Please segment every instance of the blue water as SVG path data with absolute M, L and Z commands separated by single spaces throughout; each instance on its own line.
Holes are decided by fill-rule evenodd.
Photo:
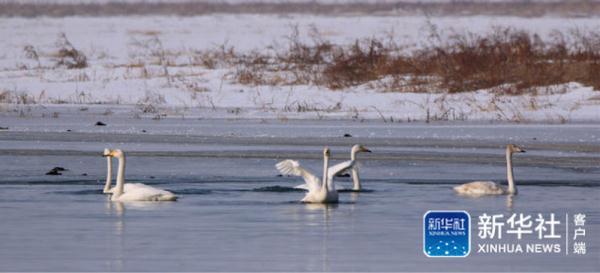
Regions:
M 509 207 L 507 197 L 465 198 L 453 195 L 450 184 L 469 174 L 465 168 L 451 180 L 421 179 L 411 172 L 410 177 L 385 178 L 385 173 L 374 174 L 366 170 L 373 162 L 363 163 L 365 192 L 343 192 L 338 205 L 309 205 L 298 203 L 304 194 L 291 188 L 302 180 L 289 177 L 277 177 L 273 167 L 274 159 L 251 160 L 246 164 L 239 164 L 241 159 L 158 158 L 152 165 L 149 158 L 130 157 L 129 177 L 134 181 L 143 182 L 173 191 L 182 197 L 176 203 L 141 203 L 123 204 L 110 202 L 100 191 L 104 177 L 98 172 L 84 177 L 65 173 L 64 177 L 28 176 L 0 183 L 0 204 L 2 240 L 0 251 L 0 271 L 191 271 L 260 271 L 266 269 L 276 271 L 381 271 L 462 270 L 481 271 L 525 270 L 544 271 L 599 270 L 600 241 L 596 235 L 600 232 L 600 186 L 546 186 L 524 185 Z M 427 259 L 422 252 L 422 217 L 426 210 L 451 209 L 466 210 L 474 216 L 484 213 L 538 212 L 559 214 L 585 212 L 588 218 L 588 255 L 579 257 L 556 254 L 532 256 L 472 254 L 466 259 Z M 35 166 L 38 160 L 53 162 L 77 161 L 82 163 L 91 162 L 100 170 L 104 167 L 104 157 L 19 157 L 20 166 Z M 210 175 L 224 170 L 207 170 L 208 176 L 197 178 L 182 171 L 188 165 L 211 166 L 214 161 L 224 162 L 225 167 L 238 167 L 225 176 Z M 448 164 L 434 164 L 431 168 L 449 171 Z M 318 160 L 304 160 L 309 167 L 318 166 Z M 340 178 L 340 184 L 350 187 L 349 178 Z M 153 179 L 147 176 L 151 169 L 159 170 Z M 145 168 L 138 167 L 135 161 L 147 161 Z M 160 175 L 171 170 L 180 174 Z M 389 169 L 401 173 L 402 166 Z M 502 166 L 491 167 L 502 174 Z M 181 166 L 174 165 L 176 161 L 187 161 Z M 265 172 L 270 175 L 256 175 Z
M 515 156 L 515 174 L 520 195 L 511 198 L 506 196 L 471 198 L 457 196 L 452 191 L 453 185 L 478 179 L 493 180 L 506 183 L 503 150 L 481 139 L 458 143 L 429 140 L 426 151 L 417 143 L 404 146 L 395 144 L 404 140 L 393 138 L 393 131 L 384 139 L 354 137 L 352 141 L 365 141 L 373 151 L 373 155 L 362 155 L 360 166 L 364 192 L 341 192 L 338 205 L 310 205 L 299 203 L 304 193 L 291 187 L 303 182 L 298 177 L 280 177 L 273 165 L 283 158 L 297 158 L 306 168 L 318 173 L 321 166 L 319 157 L 323 143 L 331 145 L 335 163 L 347 156 L 349 147 L 344 139 L 325 138 L 301 139 L 273 136 L 266 141 L 239 137 L 205 140 L 134 135 L 123 138 L 93 132 L 76 136 L 35 132 L 25 132 L 18 134 L 0 134 L 0 257 L 0 271 L 371 271 L 600 271 L 600 167 L 595 140 L 588 139 L 578 146 L 577 137 L 565 136 L 556 147 L 549 139 L 537 144 L 529 140 L 530 153 Z M 477 217 L 483 213 L 509 215 L 513 213 L 544 214 L 555 213 L 562 222 L 565 214 L 586 213 L 587 254 L 491 254 L 477 253 Z M 423 214 L 429 210 L 467 210 L 472 216 L 472 252 L 467 258 L 427 258 L 423 253 Z M 104 146 L 124 148 L 129 153 L 126 178 L 132 182 L 141 182 L 172 191 L 181 197 L 176 203 L 114 203 L 101 193 L 107 163 L 100 153 Z M 503 128 L 523 141 L 536 131 L 527 127 Z M 56 166 L 68 168 L 61 176 L 45 176 L 45 172 Z M 556 230 L 562 239 L 547 242 L 566 244 L 564 221 Z M 288 124 L 263 126 L 253 124 L 268 134 L 271 126 L 281 133 Z M 562 127 L 544 128 L 551 135 L 561 135 Z M 468 128 L 454 129 L 455 133 L 478 135 Z M 389 124 L 371 125 L 372 130 L 384 132 Z M 339 184 L 350 188 L 350 178 L 338 178 Z M 296 131 L 318 131 L 306 125 Z M 426 131 L 443 130 L 436 127 L 426 127 Z M 420 129 L 409 126 L 411 134 Z M 395 130 L 402 133 L 404 127 L 398 126 Z M 210 154 L 197 153 L 210 150 Z

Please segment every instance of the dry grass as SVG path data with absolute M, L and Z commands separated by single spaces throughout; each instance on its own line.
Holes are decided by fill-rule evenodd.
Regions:
M 234 60 L 237 60 L 237 55 L 233 47 L 228 46 L 224 44 L 213 50 L 205 51 L 193 51 L 191 60 L 190 65 L 199 65 L 205 67 L 209 69 L 215 69 L 219 68 L 228 67 L 234 64 Z
M 453 35 L 447 42 L 434 44 L 416 53 L 409 61 L 414 67 L 413 73 L 420 75 L 434 75 L 440 78 L 440 86 L 450 92 L 457 92 L 489 88 L 505 85 L 503 93 L 519 93 L 532 87 L 552 85 L 575 81 L 600 89 L 600 72 L 599 68 L 600 60 L 600 32 L 596 31 L 583 32 L 579 31 L 572 31 L 566 34 L 555 32 L 551 41 L 544 41 L 537 35 L 510 28 L 496 28 L 493 32 L 482 35 L 471 34 L 463 35 Z
M 158 114 L 160 111 L 161 105 L 165 104 L 167 102 L 166 101 L 163 95 L 157 93 L 152 91 L 147 91 L 144 97 L 139 100 L 136 105 L 139 110 L 143 113 L 147 113 Z
M 391 39 L 375 39 L 359 40 L 348 46 L 341 46 L 316 38 L 310 43 L 301 42 L 296 28 L 292 33 L 288 47 L 280 52 L 265 51 L 230 57 L 237 67 L 235 77 L 239 83 L 250 85 L 281 85 L 310 84 L 335 89 L 347 88 L 364 84 L 369 84 L 385 91 L 402 92 L 446 92 L 451 93 L 484 89 L 492 89 L 502 94 L 516 94 L 536 90 L 536 87 L 555 85 L 571 82 L 579 82 L 600 90 L 600 31 L 594 30 L 587 31 L 573 30 L 566 33 L 555 32 L 550 39 L 542 40 L 538 35 L 515 29 L 497 27 L 491 32 L 483 34 L 455 34 L 446 39 L 440 38 L 432 27 L 433 42 L 421 49 L 407 53 Z
M 498 95 L 509 95 L 544 92 L 542 87 L 555 86 L 570 82 L 578 82 L 600 91 L 600 31 L 575 29 L 565 32 L 555 32 L 544 40 L 535 34 L 512 28 L 497 27 L 485 34 L 457 33 L 443 37 L 438 34 L 434 25 L 430 25 L 430 43 L 411 51 L 397 43 L 395 37 L 360 39 L 349 45 L 338 45 L 323 38 L 316 28 L 309 29 L 308 40 L 302 39 L 298 27 L 293 27 L 286 44 L 249 52 L 237 52 L 232 46 L 222 45 L 209 50 L 194 50 L 185 48 L 179 51 L 165 48 L 159 37 L 152 33 L 130 40 L 130 63 L 116 66 L 125 68 L 125 79 L 148 79 L 160 77 L 166 79 L 166 86 L 191 91 L 192 99 L 209 89 L 201 79 L 204 72 L 182 72 L 181 67 L 201 67 L 227 70 L 222 80 L 233 78 L 237 83 L 253 86 L 312 85 L 334 90 L 360 86 L 386 92 L 452 93 L 486 89 Z M 33 60 L 38 68 L 60 67 L 70 69 L 87 68 L 87 57 L 71 44 L 65 35 L 61 34 L 56 44 L 58 49 L 50 53 L 55 65 L 41 67 L 40 57 L 45 54 L 29 44 L 23 48 L 26 58 Z M 164 99 L 159 96 L 148 96 L 137 104 L 143 112 L 155 112 Z M 67 80 L 81 82 L 90 81 L 89 71 L 83 70 L 78 73 L 71 73 Z M 31 98 L 9 97 L 7 92 L 0 92 L 0 102 L 12 101 L 18 103 L 28 104 Z M 298 103 L 289 105 L 287 111 L 317 111 L 309 105 Z M 449 108 L 443 111 L 446 116 L 461 116 L 454 110 Z M 542 107 L 532 102 L 531 109 Z M 77 96 L 83 101 L 90 100 L 85 96 Z
M 75 48 L 69 41 L 64 33 L 60 33 L 58 38 L 56 42 L 56 46 L 58 47 L 58 51 L 53 55 L 56 59 L 55 67 L 65 67 L 69 69 L 78 69 L 87 67 L 87 57 L 80 51 Z M 29 48 L 25 48 L 26 51 Z

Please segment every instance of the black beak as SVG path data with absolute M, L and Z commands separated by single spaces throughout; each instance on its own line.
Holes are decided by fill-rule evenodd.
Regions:
M 371 153 L 372 151 L 369 149 L 365 149 L 365 152 Z

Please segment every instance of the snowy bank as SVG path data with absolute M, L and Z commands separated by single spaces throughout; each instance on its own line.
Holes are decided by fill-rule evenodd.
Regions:
M 565 30 L 573 27 L 594 28 L 599 24 L 593 19 L 576 19 L 552 18 L 475 17 L 427 19 L 423 17 L 349 17 L 229 15 L 213 15 L 180 19 L 172 17 L 48 18 L 34 19 L 0 18 L 0 34 L 11 39 L 0 40 L 0 110 L 7 111 L 27 112 L 29 107 L 39 105 L 88 105 L 93 104 L 129 106 L 134 114 L 161 117 L 173 115 L 198 115 L 202 117 L 263 118 L 282 119 L 380 119 L 388 122 L 449 120 L 535 122 L 600 122 L 600 94 L 592 89 L 575 82 L 561 85 L 538 88 L 536 94 L 528 93 L 516 96 L 502 95 L 493 89 L 454 94 L 382 92 L 367 84 L 334 91 L 320 86 L 306 85 L 251 86 L 239 84 L 234 78 L 235 67 L 216 67 L 210 68 L 194 59 L 198 51 L 215 48 L 223 44 L 234 46 L 236 50 L 248 52 L 286 43 L 292 24 L 304 30 L 317 28 L 322 36 L 336 43 L 347 43 L 359 38 L 374 36 L 384 37 L 391 31 L 401 43 L 417 48 L 427 38 L 422 30 L 433 24 L 442 26 L 440 33 L 450 30 L 486 31 L 497 25 L 520 26 L 544 36 L 556 29 Z M 85 58 L 83 68 L 69 69 L 64 60 L 79 51 Z M 59 51 L 76 47 L 76 51 Z M 61 32 L 67 35 L 63 38 L 57 38 Z M 301 39 L 311 39 L 307 34 Z

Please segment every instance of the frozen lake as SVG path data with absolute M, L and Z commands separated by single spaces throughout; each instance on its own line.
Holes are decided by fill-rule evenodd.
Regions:
M 0 118 L 0 126 L 10 127 L 0 132 L 0 213 L 0 271 L 264 271 L 510 271 L 600 271 L 600 127 L 588 124 L 556 125 L 450 124 L 314 121 L 168 119 L 164 120 L 137 119 L 120 116 L 102 117 L 108 127 L 93 126 L 99 116 L 63 115 L 59 118 L 23 118 L 4 113 Z M 422 218 L 426 211 L 437 209 L 468 210 L 476 227 L 477 215 L 500 213 L 587 214 L 587 255 L 543 254 L 529 255 L 507 254 L 494 255 L 477 253 L 476 245 L 467 259 L 436 259 L 424 257 L 422 250 Z M 333 206 L 306 205 L 298 203 L 304 194 L 291 188 L 302 182 L 298 177 L 278 177 L 274 164 L 284 158 L 296 158 L 309 169 L 319 172 L 322 145 L 331 145 L 335 163 L 346 158 L 353 143 L 363 143 L 373 150 L 372 154 L 361 156 L 361 177 L 366 191 L 340 193 L 340 204 Z M 155 204 L 122 204 L 110 202 L 100 191 L 105 178 L 106 160 L 100 155 L 104 147 L 121 148 L 128 152 L 127 179 L 167 189 L 181 195 L 178 202 Z M 451 189 L 454 184 L 480 179 L 490 179 L 506 183 L 503 147 L 508 141 L 522 144 L 529 152 L 514 157 L 515 171 L 519 194 L 510 200 L 506 197 L 466 198 L 455 195 Z M 56 166 L 68 168 L 62 176 L 45 176 L 45 172 Z M 349 188 L 349 178 L 339 178 L 339 183 Z M 556 232 L 564 235 L 564 224 Z M 473 228 L 473 241 L 479 241 Z

